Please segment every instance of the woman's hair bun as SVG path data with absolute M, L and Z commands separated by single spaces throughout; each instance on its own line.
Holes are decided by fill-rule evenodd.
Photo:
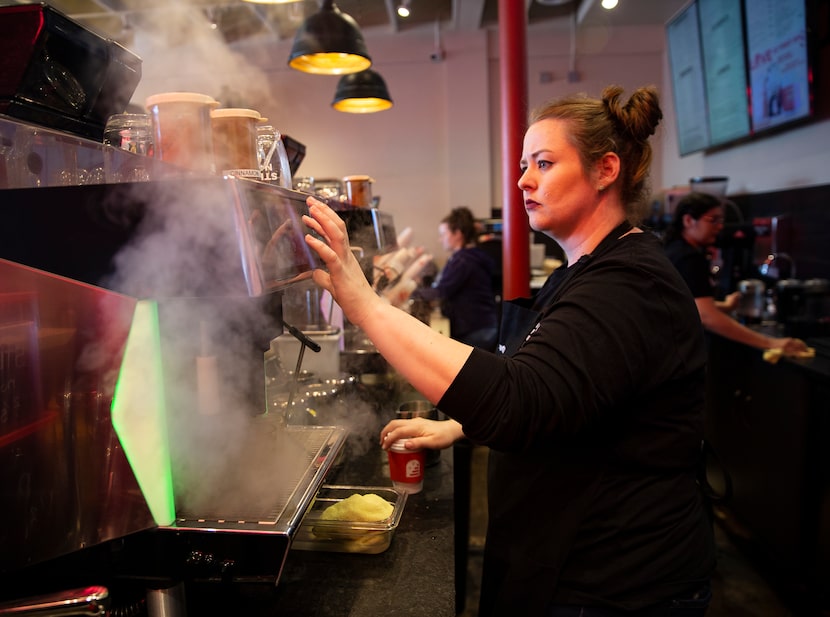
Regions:
M 639 141 L 644 141 L 654 134 L 659 123 L 663 116 L 659 104 L 659 99 L 656 87 L 652 86 L 642 87 L 635 90 L 624 105 L 621 99 L 624 88 L 617 86 L 609 86 L 602 92 L 602 99 L 614 124 L 619 132 Z

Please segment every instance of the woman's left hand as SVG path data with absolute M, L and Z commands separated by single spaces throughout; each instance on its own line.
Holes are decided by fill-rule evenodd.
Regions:
M 423 418 L 391 420 L 381 431 L 380 444 L 384 450 L 388 450 L 392 443 L 400 439 L 409 439 L 407 446 L 410 449 L 424 448 L 435 449 L 447 448 L 464 436 L 461 424 L 452 419 L 436 421 Z

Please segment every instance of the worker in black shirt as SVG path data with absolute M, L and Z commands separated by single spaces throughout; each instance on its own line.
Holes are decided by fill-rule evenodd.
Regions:
M 314 281 L 331 291 L 351 322 L 360 326 L 396 371 L 452 419 L 445 421 L 393 420 L 380 430 L 382 448 L 408 437 L 408 447 L 444 448 L 464 437 L 489 447 L 488 518 L 480 607 L 481 615 L 529 615 L 547 617 L 701 617 L 710 599 L 709 578 L 715 566 L 713 533 L 697 478 L 701 458 L 705 361 L 703 330 L 688 287 L 664 255 L 659 239 L 635 226 L 645 213 L 651 149 L 648 141 L 662 117 L 655 87 L 639 88 L 625 101 L 620 87 L 610 86 L 599 99 L 578 95 L 549 103 L 531 114 L 524 140 L 519 185 L 531 228 L 552 237 L 565 251 L 568 265 L 553 272 L 534 300 L 504 302 L 497 354 L 446 338 L 375 295 L 351 253 L 344 224 L 333 210 L 310 197 L 307 223 L 324 239 L 306 238 L 328 267 L 314 272 Z

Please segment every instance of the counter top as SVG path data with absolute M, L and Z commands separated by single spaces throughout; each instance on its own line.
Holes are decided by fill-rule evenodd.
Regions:
M 830 380 L 830 337 L 808 337 L 804 339 L 808 346 L 816 347 L 816 354 L 814 358 L 805 359 L 782 357 L 779 362 L 789 365 L 813 378 L 824 380 Z M 762 324 L 749 326 L 752 329 L 768 336 L 779 337 L 789 336 L 780 324 Z
M 236 585 L 231 589 L 198 591 L 198 606 L 191 608 L 189 615 L 216 614 L 217 607 L 224 605 L 231 614 L 307 617 L 361 617 L 377 615 L 449 617 L 455 615 L 453 502 L 453 452 L 449 449 L 442 451 L 440 463 L 426 469 L 423 492 L 408 496 L 400 523 L 387 550 L 377 555 L 317 552 L 292 549 L 289 553 L 278 586 L 262 585 Z M 391 486 L 385 452 L 374 446 L 369 453 L 350 461 L 348 453 L 327 478 L 327 484 L 371 486 Z

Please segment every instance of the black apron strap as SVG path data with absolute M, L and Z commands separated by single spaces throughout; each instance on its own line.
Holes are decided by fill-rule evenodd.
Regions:
M 502 355 L 511 356 L 515 354 L 544 315 L 558 299 L 569 281 L 581 271 L 594 255 L 600 254 L 609 248 L 613 243 L 631 230 L 633 226 L 625 220 L 608 234 L 600 243 L 591 254 L 584 255 L 574 264 L 564 269 L 557 269 L 552 273 L 539 293 L 535 298 L 523 298 L 502 302 L 502 314 L 497 352 Z

